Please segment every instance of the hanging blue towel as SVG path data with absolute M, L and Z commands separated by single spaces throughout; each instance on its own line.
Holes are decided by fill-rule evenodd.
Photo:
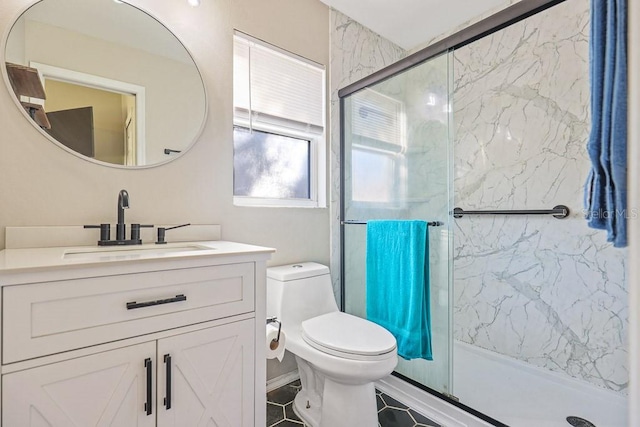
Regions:
M 627 89 L 627 0 L 591 0 L 590 64 L 592 129 L 587 147 L 592 164 L 592 168 L 587 181 L 585 191 L 586 218 L 590 227 L 607 230 L 609 240 L 617 247 L 627 246 Z
M 389 330 L 397 340 L 398 355 L 406 359 L 422 358 L 433 361 L 432 353 L 429 284 L 428 233 L 427 223 L 423 221 L 376 220 L 367 222 L 366 280 L 367 284 L 366 300 L 367 318 Z

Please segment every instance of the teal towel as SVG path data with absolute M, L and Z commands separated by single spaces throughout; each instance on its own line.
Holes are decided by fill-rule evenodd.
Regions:
M 397 340 L 398 355 L 408 360 L 418 358 L 433 360 L 432 356 L 429 281 L 428 240 L 428 230 L 426 221 L 410 220 L 376 220 L 367 222 L 366 278 L 367 283 L 366 300 L 367 318 L 390 331 Z

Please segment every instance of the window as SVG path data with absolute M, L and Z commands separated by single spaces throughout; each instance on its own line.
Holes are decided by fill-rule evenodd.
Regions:
M 234 37 L 234 204 L 248 206 L 275 206 L 324 207 L 326 203 L 325 94 L 325 69 L 317 64 L 236 31 Z
M 242 172 L 234 175 L 234 195 L 239 196 L 249 196 L 280 199 L 307 199 L 311 198 L 310 185 L 310 174 L 309 155 L 312 141 L 255 130 L 251 131 L 243 127 L 234 127 L 234 170 Z

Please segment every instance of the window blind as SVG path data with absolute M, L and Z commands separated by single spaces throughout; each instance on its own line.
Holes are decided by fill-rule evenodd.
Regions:
M 293 122 L 307 127 L 323 129 L 324 125 L 324 68 L 314 63 L 263 43 L 241 33 L 234 34 L 234 107 L 237 112 L 250 112 L 253 117 L 262 115 Z

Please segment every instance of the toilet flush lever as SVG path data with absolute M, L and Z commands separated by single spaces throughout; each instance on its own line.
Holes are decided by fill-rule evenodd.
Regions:
M 278 325 L 278 330 L 275 342 L 279 342 L 280 335 L 281 331 L 282 323 L 276 318 L 278 317 L 271 317 L 266 319 L 266 323 L 268 324 L 273 323 L 277 323 Z

